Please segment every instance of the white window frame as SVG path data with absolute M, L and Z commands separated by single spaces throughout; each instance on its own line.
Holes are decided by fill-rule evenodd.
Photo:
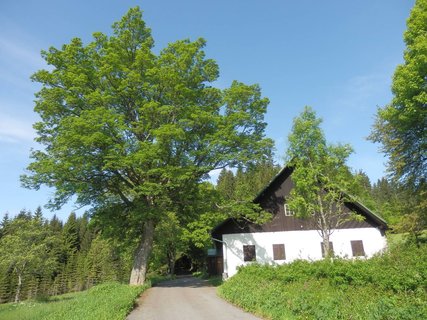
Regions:
M 294 211 L 290 210 L 289 206 L 286 202 L 284 205 L 284 210 L 285 216 L 294 216 Z

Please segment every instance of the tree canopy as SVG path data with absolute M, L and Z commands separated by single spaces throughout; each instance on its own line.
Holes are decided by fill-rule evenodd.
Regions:
M 426 183 L 427 171 L 427 0 L 417 0 L 407 22 L 407 29 L 404 35 L 404 40 L 406 44 L 406 49 L 404 53 L 404 63 L 397 67 L 394 74 L 392 86 L 392 92 L 394 96 L 390 104 L 378 110 L 376 121 L 370 139 L 375 142 L 381 143 L 383 152 L 389 157 L 388 168 L 393 177 L 411 186 L 418 187 Z
M 292 131 L 289 137 L 289 146 L 287 154 L 289 165 L 293 168 L 292 179 L 295 187 L 291 190 L 290 197 L 286 201 L 297 217 L 306 218 L 312 218 L 314 224 L 323 240 L 324 253 L 330 253 L 329 238 L 333 231 L 345 222 L 352 219 L 359 219 L 357 215 L 345 209 L 344 202 L 349 200 L 348 193 L 356 182 L 349 169 L 346 165 L 346 161 L 352 150 L 351 145 L 333 145 L 327 144 L 324 134 L 320 127 L 321 121 L 310 107 L 306 107 L 300 116 L 294 119 Z
M 407 29 L 403 36 L 406 44 L 406 49 L 404 53 L 404 63 L 396 67 L 392 85 L 393 98 L 390 104 L 378 110 L 377 118 L 370 137 L 372 141 L 381 143 L 383 152 L 389 157 L 388 168 L 392 178 L 402 184 L 406 194 L 405 198 L 411 200 L 404 202 L 403 212 L 405 213 L 401 220 L 396 226 L 399 231 L 409 232 L 417 239 L 422 231 L 427 225 L 427 140 L 427 0 L 417 0 L 407 21 Z
M 211 170 L 255 161 L 267 155 L 273 143 L 264 136 L 265 123 L 263 118 L 269 100 L 261 96 L 259 85 L 246 85 L 235 80 L 229 88 L 222 90 L 210 85 L 219 77 L 219 68 L 214 60 L 206 58 L 203 49 L 206 40 L 181 40 L 170 44 L 157 54 L 153 52 L 154 41 L 142 18 L 140 8 L 131 8 L 120 21 L 113 24 L 113 34 L 109 36 L 98 32 L 93 34 L 93 41 L 85 45 L 78 37 L 60 49 L 54 48 L 42 52 L 42 56 L 51 67 L 37 72 L 31 78 L 43 86 L 36 96 L 35 110 L 42 119 L 34 125 L 37 132 L 37 141 L 44 147 L 31 153 L 32 163 L 28 166 L 29 173 L 22 178 L 24 186 L 38 189 L 42 184 L 55 188 L 55 195 L 49 205 L 59 207 L 75 195 L 79 204 L 93 206 L 102 220 L 104 212 L 112 213 L 127 229 L 122 231 L 142 235 L 135 259 L 131 282 L 140 284 L 144 281 L 148 256 L 151 250 L 154 230 L 162 215 L 191 200 L 192 191 L 206 178 Z M 105 214 L 110 220 L 112 214 Z

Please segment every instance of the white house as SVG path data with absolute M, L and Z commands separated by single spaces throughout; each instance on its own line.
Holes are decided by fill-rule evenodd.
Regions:
M 257 263 L 280 264 L 287 263 L 297 259 L 317 260 L 322 258 L 323 254 L 322 239 L 310 219 L 300 219 L 293 216 L 286 204 L 286 199 L 294 185 L 291 179 L 292 169 L 286 166 L 279 173 L 253 201 L 259 203 L 262 208 L 272 213 L 273 217 L 268 223 L 260 225 L 230 218 L 219 225 L 212 231 L 212 237 L 217 245 L 216 255 L 208 260 L 208 264 L 210 273 L 223 273 L 224 277 L 232 277 L 237 271 L 238 267 L 256 261 Z M 336 256 L 352 258 L 353 257 L 370 257 L 386 248 L 385 231 L 387 227 L 386 222 L 358 202 L 349 202 L 344 205 L 346 210 L 356 212 L 364 217 L 364 221 L 350 221 L 346 222 L 333 232 L 330 238 L 330 244 Z

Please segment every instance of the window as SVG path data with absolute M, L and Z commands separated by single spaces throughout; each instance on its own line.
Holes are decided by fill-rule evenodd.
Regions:
M 285 248 L 284 244 L 273 244 L 273 256 L 274 260 L 285 260 L 286 258 L 285 252 Z
M 294 212 L 290 210 L 289 205 L 288 207 L 288 203 L 287 205 L 285 202 L 284 207 L 285 216 L 293 216 L 294 214 Z
M 256 261 L 256 256 L 255 245 L 243 245 L 244 262 L 245 261 Z
M 334 255 L 333 243 L 331 242 L 329 242 L 329 246 L 330 254 L 333 255 Z M 320 243 L 321 247 L 322 257 L 325 257 L 325 250 L 323 242 Z
M 363 241 L 361 240 L 353 240 L 352 242 L 351 240 L 352 253 L 354 257 L 361 256 L 365 256 L 364 248 L 363 245 Z

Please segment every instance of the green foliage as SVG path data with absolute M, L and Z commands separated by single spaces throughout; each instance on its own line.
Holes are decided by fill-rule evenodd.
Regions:
M 29 301 L 24 303 L 0 305 L 0 319 L 21 320 L 36 320 L 40 319 L 47 320 L 52 319 L 75 320 L 79 319 L 96 320 L 125 319 L 126 315 L 132 310 L 136 299 L 148 286 L 131 286 L 115 283 L 107 283 L 95 287 L 85 292 L 68 294 L 50 299 L 46 302 L 39 302 Z
M 53 236 L 48 228 L 44 226 L 43 221 L 38 217 L 31 219 L 31 213 L 29 217 L 19 216 L 8 224 L 4 231 L 4 235 L 0 240 L 0 255 L 2 258 L 0 261 L 0 269 L 5 270 L 12 270 L 17 279 L 15 301 L 16 302 L 21 299 L 21 292 L 23 283 L 25 283 L 25 278 L 29 272 L 40 275 L 45 274 L 52 274 L 56 266 L 57 262 L 54 255 L 54 247 L 58 245 L 57 239 Z
M 263 224 L 271 218 L 271 214 L 262 210 L 260 206 L 253 201 L 258 194 L 274 177 L 279 172 L 279 167 L 275 165 L 271 159 L 250 164 L 246 169 L 239 167 L 235 175 L 231 170 L 223 169 L 218 178 L 216 189 L 219 192 L 217 202 L 219 210 L 223 215 L 223 220 L 230 217 L 240 219 L 245 219 L 253 222 Z
M 92 41 L 86 45 L 77 37 L 60 49 L 52 47 L 42 53 L 43 57 L 50 66 L 49 70 L 41 70 L 32 75 L 32 80 L 41 84 L 41 90 L 37 93 L 35 110 L 41 118 L 35 125 L 37 140 L 44 148 L 31 152 L 32 163 L 28 166 L 29 174 L 22 177 L 24 187 L 38 189 L 42 184 L 55 188 L 55 195 L 49 205 L 58 208 L 75 194 L 78 204 L 94 206 L 94 214 L 119 236 L 138 240 L 139 254 L 135 256 L 134 278 L 144 280 L 148 257 L 152 248 L 154 229 L 167 211 L 185 215 L 175 209 L 176 202 L 187 203 L 191 201 L 193 190 L 215 169 L 254 162 L 270 153 L 272 141 L 264 136 L 265 123 L 264 118 L 269 99 L 262 97 L 260 86 L 234 81 L 229 88 L 222 90 L 212 86 L 220 71 L 214 60 L 206 58 L 203 49 L 206 43 L 203 39 L 178 41 L 169 44 L 157 54 L 153 50 L 154 41 L 142 18 L 140 8 L 131 8 L 119 22 L 114 23 L 112 36 L 95 33 Z
M 427 191 L 419 190 L 415 192 L 410 188 L 402 183 L 392 179 L 382 178 L 371 186 L 368 177 L 362 172 L 355 174 L 355 179 L 360 181 L 359 187 L 356 191 L 357 198 L 364 204 L 375 212 L 383 217 L 387 222 L 392 232 L 405 234 L 405 238 L 419 244 L 422 240 L 422 234 L 427 224 L 427 195 Z
M 92 241 L 90 249 L 84 261 L 87 272 L 87 280 L 89 287 L 95 285 L 99 284 L 106 281 L 110 281 L 119 280 L 118 274 L 120 270 L 118 265 L 118 260 L 115 253 L 113 248 L 107 240 L 98 236 Z
M 33 216 L 30 211 L 22 211 L 17 217 L 5 219 L 0 228 L 0 233 L 4 236 L 0 237 L 0 252 L 2 256 L 0 263 L 0 303 L 13 301 L 17 298 L 22 299 L 28 299 L 45 300 L 49 297 L 68 292 L 85 290 L 97 284 L 112 280 L 123 281 L 128 281 L 127 273 L 130 268 L 129 258 L 131 254 L 126 251 L 120 252 L 115 242 L 102 237 L 99 231 L 90 226 L 88 214 L 76 218 L 75 213 L 70 214 L 65 225 L 54 215 L 49 223 L 43 218 L 41 210 L 37 209 Z
M 371 141 L 382 143 L 382 150 L 389 158 L 388 168 L 393 177 L 402 181 L 410 186 L 421 187 L 425 188 L 427 173 L 427 111 L 426 107 L 427 99 L 427 0 L 417 0 L 407 21 L 407 29 L 404 35 L 404 40 L 406 44 L 406 49 L 404 53 L 404 63 L 396 68 L 393 79 L 392 90 L 394 96 L 390 104 L 378 110 L 377 118 L 370 137 Z
M 216 189 L 211 183 L 203 182 L 191 191 L 191 201 L 184 201 L 178 198 L 174 201 L 174 210 L 166 212 L 163 218 L 156 227 L 156 233 L 150 266 L 150 270 L 158 270 L 171 272 L 175 259 L 182 255 L 187 255 L 192 259 L 194 270 L 203 269 L 206 262 L 206 250 L 211 244 L 211 229 L 230 216 L 238 218 L 242 217 L 258 222 L 263 215 L 258 205 L 254 205 L 252 201 L 258 189 L 250 195 L 246 195 L 244 199 L 239 201 L 235 193 L 235 188 L 229 192 L 221 190 L 222 183 L 220 178 Z M 243 179 L 235 178 L 232 171 L 224 170 L 231 178 L 232 184 L 236 180 L 242 186 L 253 184 L 257 181 L 265 182 L 270 180 L 278 169 L 271 164 L 264 163 L 263 165 L 257 164 L 249 166 L 243 175 Z M 226 197 L 226 193 L 233 196 Z M 247 189 L 242 187 L 238 190 Z
M 252 201 L 258 194 L 274 177 L 278 173 L 280 168 L 270 160 L 263 161 L 249 165 L 245 170 L 241 167 L 239 167 L 235 175 L 232 170 L 223 169 L 218 177 L 216 189 L 225 201 L 240 201 L 245 200 Z
M 373 187 L 367 174 L 364 171 L 360 170 L 353 174 L 354 178 L 356 182 L 354 187 L 352 196 L 357 198 L 363 204 L 367 207 L 376 212 L 377 210 L 376 202 L 373 196 Z
M 375 142 L 381 143 L 382 151 L 389 157 L 388 168 L 392 179 L 399 181 L 405 187 L 406 199 L 403 209 L 404 216 L 394 225 L 399 232 L 410 232 L 411 238 L 418 242 L 420 234 L 427 225 L 427 131 L 427 48 L 427 0 L 417 0 L 407 21 L 407 29 L 404 35 L 404 40 L 406 44 L 406 49 L 404 53 L 404 63 L 396 68 L 393 79 L 392 90 L 394 96 L 390 104 L 378 110 L 376 121 L 369 139 Z
M 380 178 L 372 187 L 372 196 L 376 204 L 376 208 L 381 214 L 391 225 L 395 225 L 401 218 L 405 212 L 405 205 L 408 201 L 407 194 L 402 186 L 394 181 L 384 178 Z
M 33 75 L 33 80 L 42 84 L 43 88 L 37 95 L 36 109 L 43 120 L 35 125 L 40 143 L 50 147 L 43 151 L 35 151 L 32 155 L 34 162 L 28 167 L 32 174 L 23 178 L 24 185 L 38 188 L 43 183 L 57 188 L 54 204 L 60 205 L 70 196 L 77 194 L 79 204 L 105 204 L 107 191 L 109 201 L 136 204 L 148 195 L 153 196 L 168 195 L 172 190 L 184 196 L 180 190 L 186 183 L 203 178 L 211 169 L 254 159 L 262 155 L 271 142 L 263 137 L 264 123 L 263 118 L 268 100 L 262 97 L 258 85 L 249 86 L 236 82 L 223 92 L 207 84 L 217 79 L 218 68 L 214 60 L 206 59 L 202 49 L 206 42 L 201 39 L 191 42 L 187 40 L 172 43 L 156 57 L 151 51 L 153 43 L 150 32 L 141 18 L 141 12 L 137 7 L 129 11 L 120 22 L 113 25 L 114 35 L 110 37 L 95 33 L 93 42 L 85 46 L 79 38 L 59 49 L 51 48 L 42 55 L 52 67 L 52 71 L 42 70 Z
M 168 274 L 175 274 L 175 262 L 179 254 L 182 254 L 186 247 L 185 241 L 183 238 L 183 229 L 180 225 L 177 215 L 173 212 L 167 212 L 162 221 L 157 225 L 156 229 L 155 242 L 153 250 L 152 269 L 156 270 L 160 269 L 160 267 L 166 260 L 168 268 Z
M 63 237 L 64 244 L 66 248 L 67 252 L 71 253 L 71 254 L 76 252 L 79 248 L 78 249 L 79 243 L 79 232 L 77 224 L 77 218 L 74 212 L 72 212 L 69 216 L 65 224 L 64 225 L 62 233 Z
M 294 119 L 292 131 L 289 137 L 289 146 L 287 154 L 289 165 L 293 168 L 292 179 L 294 186 L 290 193 L 290 197 L 286 201 L 297 217 L 311 219 L 322 238 L 325 252 L 329 252 L 329 237 L 332 232 L 345 222 L 354 219 L 361 219 L 361 217 L 344 209 L 344 203 L 351 200 L 348 195 L 358 183 L 346 165 L 347 160 L 352 151 L 350 145 L 328 145 L 320 127 L 321 121 L 310 107 L 306 107 L 300 116 Z
M 221 285 L 222 285 L 223 281 L 222 276 L 212 276 L 214 277 L 209 277 L 208 280 L 211 285 L 215 287 L 217 287 Z
M 253 265 L 242 268 L 237 274 L 222 285 L 219 290 L 220 295 L 247 310 L 272 319 L 424 319 L 427 315 L 427 250 L 426 246 L 419 248 L 408 244 L 404 244 L 381 256 L 377 256 L 368 260 L 324 260 L 315 262 L 303 261 L 296 261 L 287 265 L 277 266 L 267 266 Z

